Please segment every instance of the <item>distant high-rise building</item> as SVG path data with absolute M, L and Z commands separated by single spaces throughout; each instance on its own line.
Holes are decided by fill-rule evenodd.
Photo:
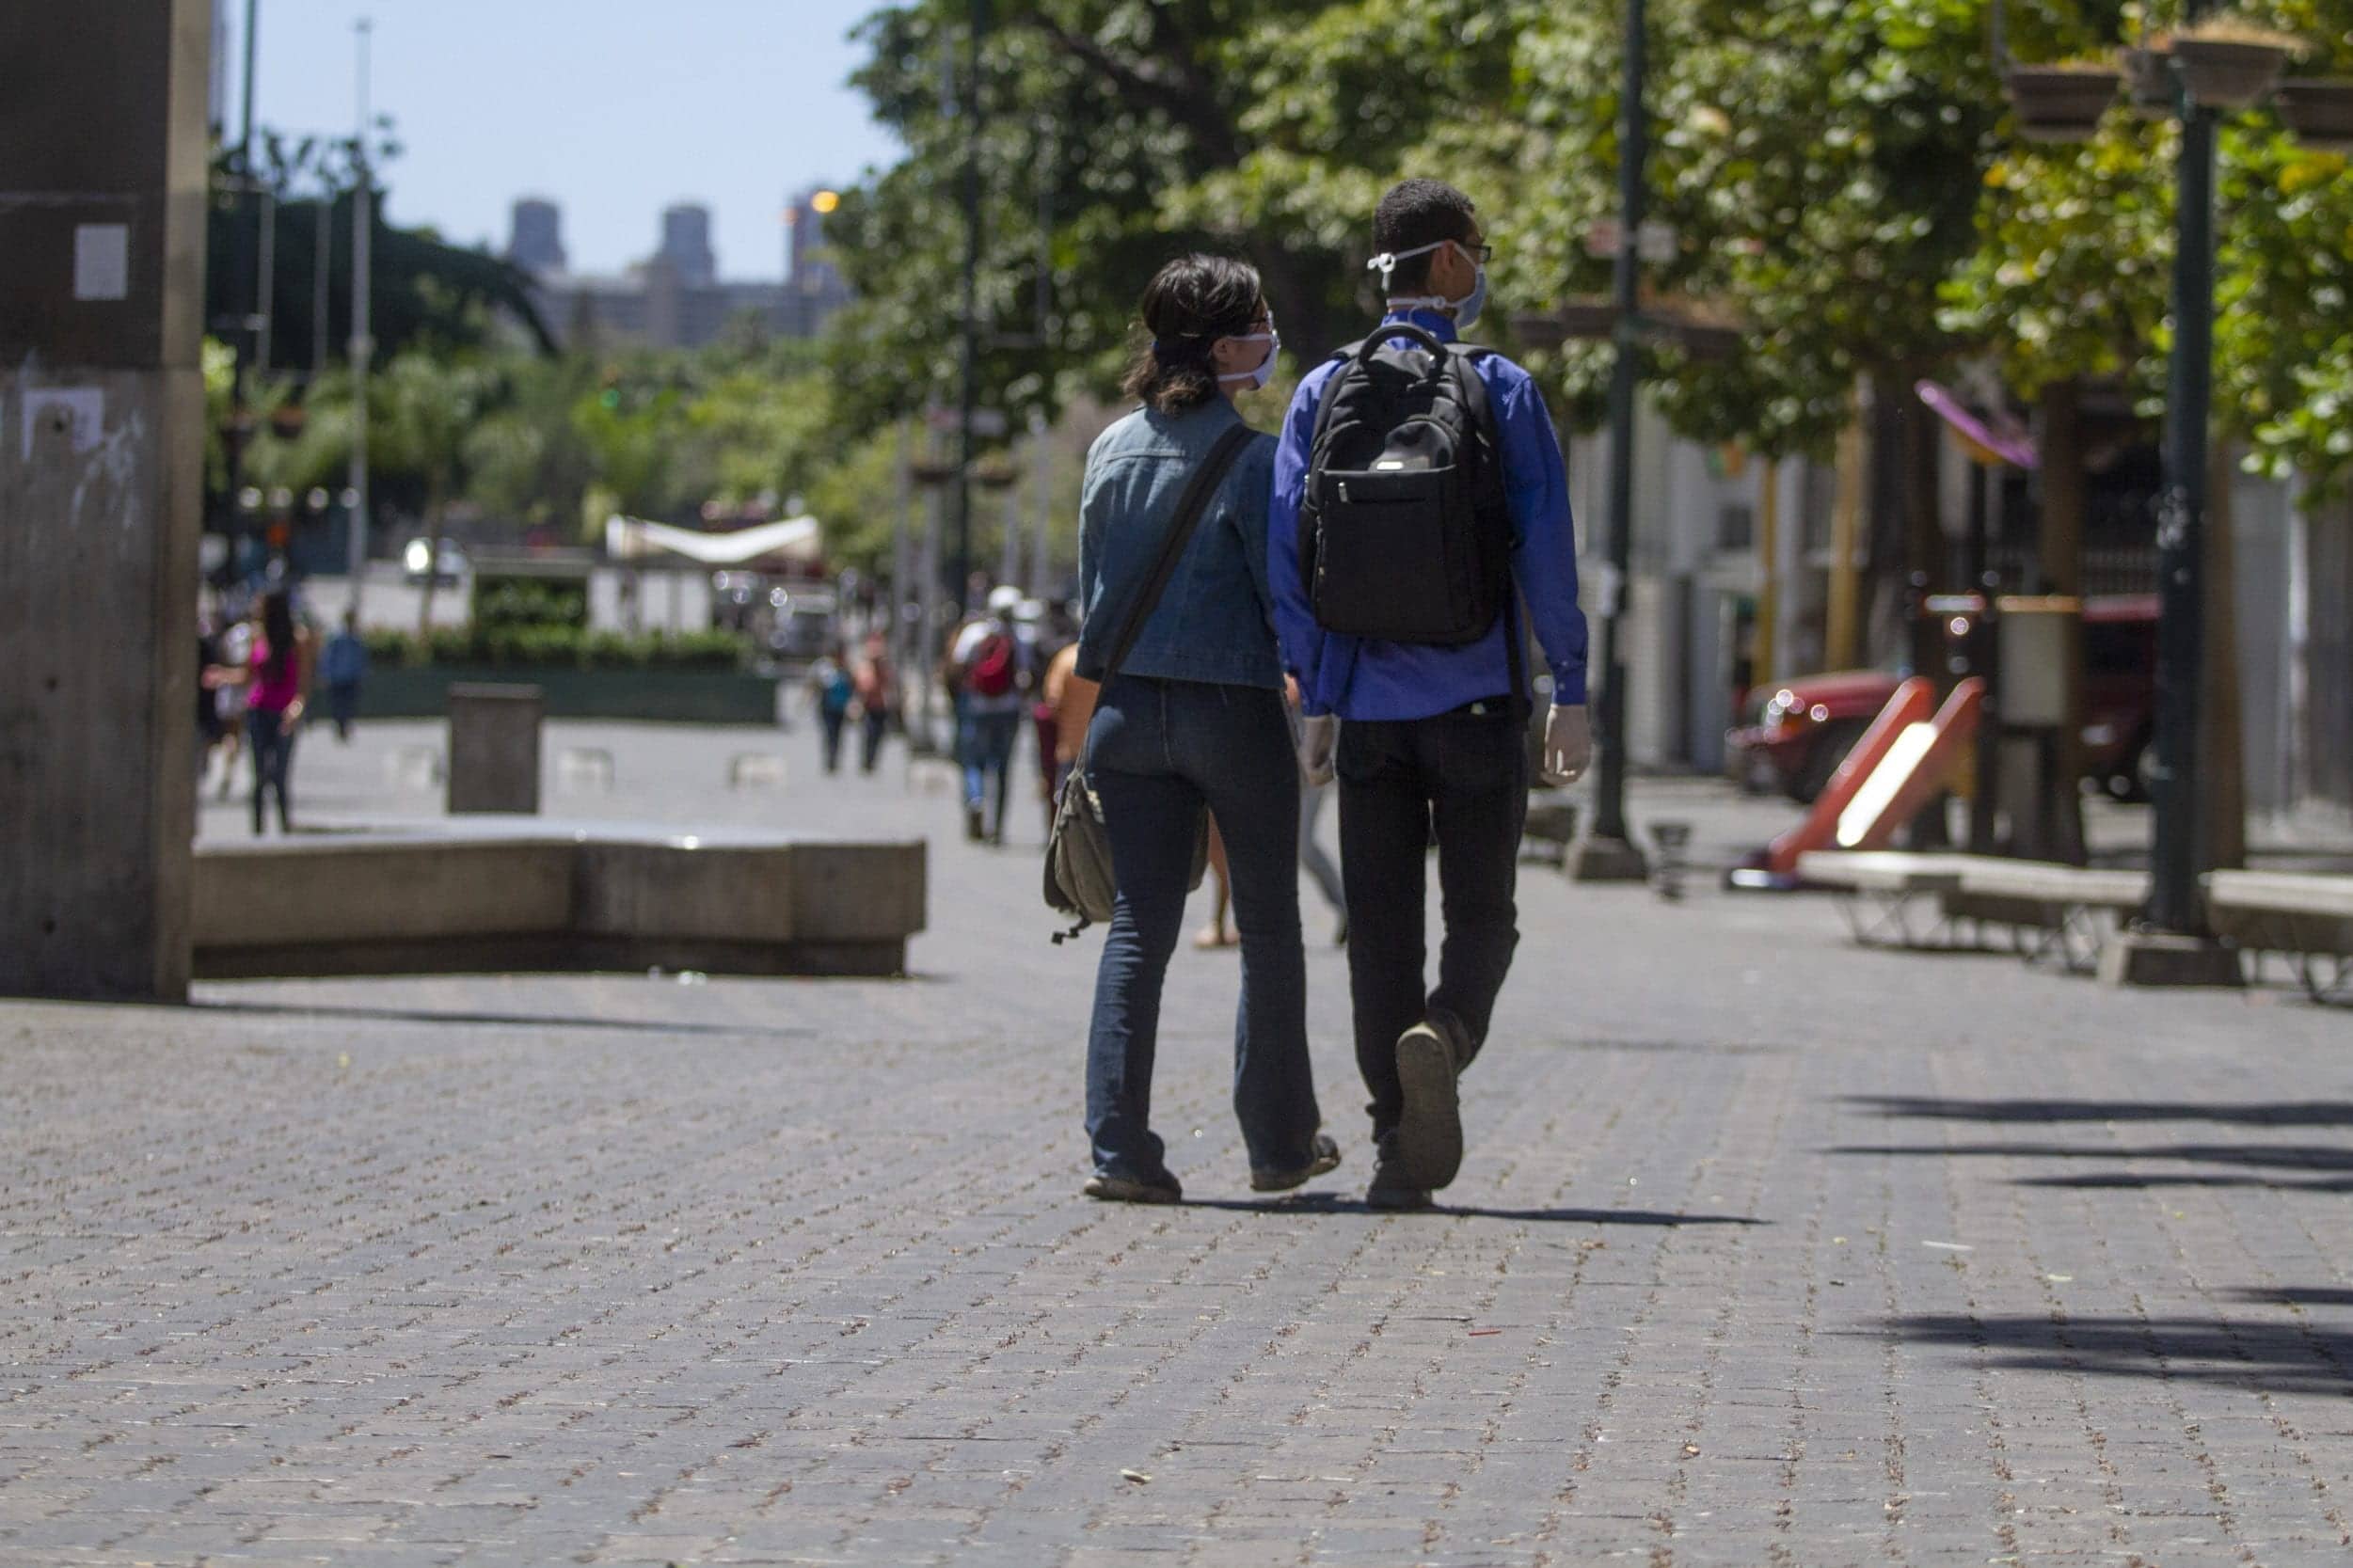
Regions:
M 826 219 L 838 208 L 839 197 L 834 190 L 820 187 L 803 192 L 789 199 L 787 210 L 788 276 L 787 289 L 794 301 L 802 335 L 815 335 L 825 320 L 849 301 L 850 293 L 825 238 Z
M 546 198 L 527 198 L 514 201 L 511 211 L 511 233 L 506 259 L 532 274 L 560 274 L 567 271 L 567 258 L 561 237 L 561 215 L 559 206 Z
M 707 208 L 696 203 L 680 203 L 665 209 L 661 216 L 661 243 L 657 256 L 675 269 L 680 285 L 689 288 L 707 287 L 717 281 L 717 263 L 710 241 L 710 214 Z

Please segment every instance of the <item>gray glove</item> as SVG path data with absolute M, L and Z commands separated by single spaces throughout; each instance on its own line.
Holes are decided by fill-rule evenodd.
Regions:
M 1544 737 L 1541 776 L 1547 784 L 1561 785 L 1576 783 L 1590 767 L 1593 747 L 1587 711 L 1584 705 L 1565 706 L 1555 704 L 1550 710 Z
M 1311 785 L 1320 786 L 1330 783 L 1335 775 L 1334 759 L 1340 721 L 1336 716 L 1328 715 L 1302 719 L 1298 756 L 1305 782 Z

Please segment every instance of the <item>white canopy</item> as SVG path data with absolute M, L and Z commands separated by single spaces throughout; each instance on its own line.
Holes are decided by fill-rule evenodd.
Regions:
M 815 562 L 822 559 L 819 522 L 812 515 L 780 520 L 729 532 L 704 532 L 616 515 L 607 520 L 605 538 L 606 553 L 616 562 L 644 561 L 664 556 L 681 557 L 709 566 L 736 566 L 772 557 L 800 562 Z

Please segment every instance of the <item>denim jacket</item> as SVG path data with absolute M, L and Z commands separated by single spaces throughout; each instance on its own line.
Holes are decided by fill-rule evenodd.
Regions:
M 1267 532 L 1275 439 L 1261 433 L 1245 445 L 1209 503 L 1158 604 L 1123 666 L 1127 673 L 1165 679 L 1280 689 L 1282 683 L 1267 573 Z M 1081 674 L 1099 680 L 1136 594 L 1149 575 L 1190 476 L 1223 434 L 1241 420 L 1232 404 L 1222 398 L 1173 417 L 1140 408 L 1111 426 L 1092 444 L 1086 467 L 1080 512 Z

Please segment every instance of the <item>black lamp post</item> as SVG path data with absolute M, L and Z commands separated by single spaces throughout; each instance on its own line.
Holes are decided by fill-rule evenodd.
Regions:
M 972 469 L 976 444 L 975 423 L 978 399 L 977 360 L 978 325 L 978 280 L 981 259 L 981 43 L 989 20 L 988 0 L 969 0 L 962 109 L 965 154 L 962 175 L 962 200 L 965 230 L 959 352 L 960 356 L 958 460 L 953 491 L 953 594 L 967 612 L 971 564 Z
M 2138 924 L 2106 948 L 2102 974 L 2114 983 L 2147 985 L 2235 985 L 2243 980 L 2236 955 L 2215 940 L 2207 922 L 2202 878 L 2211 852 L 2203 820 L 2200 751 L 2204 738 L 2201 698 L 2204 660 L 2203 551 L 2208 500 L 2214 317 L 2214 219 L 2218 106 L 2239 106 L 2258 96 L 2278 68 L 2280 54 L 2238 43 L 2218 46 L 2241 56 L 2218 76 L 2209 64 L 2204 93 L 2185 55 L 2202 47 L 2192 30 L 2207 8 L 2206 0 L 2183 0 L 2186 35 L 2176 39 L 2167 86 L 2183 130 L 2177 167 L 2176 240 L 2171 305 L 2175 341 L 2169 368 L 2162 485 L 2157 509 L 2160 616 L 2157 643 L 2151 892 Z M 2020 86 L 2003 46 L 2001 0 L 1995 0 L 1993 16 L 1996 62 Z M 2096 104 L 2079 125 L 2087 135 Z
M 2207 501 L 2214 300 L 2213 214 L 2217 131 L 2215 110 L 2196 103 L 2185 83 L 2175 84 L 2182 135 L 2177 176 L 2177 238 L 2173 282 L 2174 350 L 2170 366 L 2162 488 L 2158 512 L 2160 619 L 2157 655 L 2152 894 L 2144 923 L 2151 931 L 2192 939 L 2204 938 L 2198 756 L 2203 645 L 2202 550 Z M 2194 23 L 2202 8 L 2200 0 L 2187 0 L 2185 19 Z
M 1598 665 L 1601 677 L 1592 826 L 1569 854 L 1569 872 L 1579 881 L 1642 880 L 1647 874 L 1646 858 L 1630 832 L 1625 809 L 1627 772 L 1627 674 L 1621 657 L 1630 562 L 1635 432 L 1645 325 L 1639 314 L 1640 233 L 1645 218 L 1647 138 L 1646 0 L 1626 0 L 1619 164 L 1620 224 L 1614 278 L 1615 359 L 1609 397 L 1610 454 L 1607 553 Z

